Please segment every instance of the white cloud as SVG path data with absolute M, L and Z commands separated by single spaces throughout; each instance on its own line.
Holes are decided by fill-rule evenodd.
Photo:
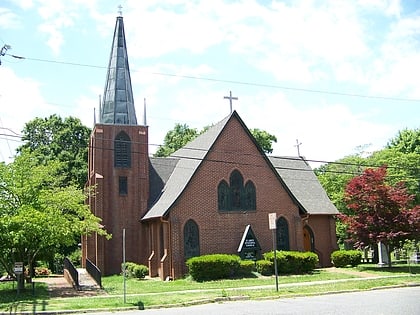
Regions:
M 39 113 L 55 113 L 56 109 L 47 104 L 40 93 L 40 84 L 32 79 L 18 77 L 12 69 L 2 65 L 0 73 L 0 82 L 3 82 L 0 86 L 0 102 L 2 110 L 1 120 L 3 128 L 11 129 L 13 134 L 20 134 L 25 124 L 39 115 Z M 21 144 L 15 141 L 6 141 L 3 137 L 0 141 L 0 149 L 1 157 L 5 160 L 9 160 L 11 152 L 13 155 L 15 148 Z
M 32 0 L 13 0 L 13 2 L 23 9 L 28 9 L 32 8 L 34 4 Z
M 268 3 L 255 0 L 231 1 L 148 1 L 126 0 L 123 11 L 137 115 L 140 122 L 143 110 L 143 98 L 147 98 L 147 112 L 150 129 L 150 143 L 157 144 L 162 143 L 164 135 L 177 121 L 198 128 L 216 122 L 229 113 L 229 103 L 222 98 L 231 90 L 240 99 L 233 104 L 249 128 L 260 128 L 277 135 L 274 155 L 296 155 L 296 138 L 302 142 L 301 153 L 310 158 L 332 160 L 351 153 L 356 146 L 368 143 L 384 143 L 397 131 L 378 121 L 386 116 L 380 112 L 375 117 L 368 109 L 381 106 L 365 102 L 367 108 L 361 109 L 358 99 L 334 96 L 318 93 L 289 92 L 250 85 L 246 87 L 227 82 L 233 80 L 309 89 L 401 97 L 420 97 L 420 88 L 415 75 L 420 72 L 419 47 L 419 16 L 401 16 L 403 12 L 398 1 L 367 0 L 358 4 L 348 1 L 319 2 L 315 1 L 273 1 Z M 33 0 L 32 11 L 38 10 L 42 23 L 39 28 L 56 54 L 60 53 L 70 36 L 78 36 L 82 21 L 87 35 L 79 40 L 101 36 L 105 45 L 88 49 L 98 50 L 98 56 L 106 60 L 110 47 L 117 9 L 108 7 L 107 13 L 101 13 L 98 1 Z M 102 94 L 105 77 L 99 77 L 99 81 L 92 83 L 86 79 L 86 85 L 95 84 L 91 92 L 80 86 L 64 91 L 63 103 L 77 100 L 64 108 L 48 108 L 46 112 L 79 117 L 86 126 L 92 126 L 94 107 L 98 108 L 98 94 Z M 18 103 L 35 104 L 41 109 L 37 113 L 28 111 L 24 123 L 41 113 L 43 101 L 39 91 L 39 83 L 17 78 L 14 83 L 27 89 L 37 102 L 21 99 Z M 40 74 L 34 74 L 33 78 L 51 85 L 45 90 L 54 89 L 54 82 Z M 76 68 L 65 73 L 69 81 L 78 86 Z M 180 76 L 218 78 L 221 82 L 187 79 Z M 10 115 L 7 120 L 2 116 L 3 123 L 14 121 Z M 395 122 L 392 128 L 399 128 Z
M 9 9 L 0 7 L 0 28 L 7 29 L 15 29 L 20 27 L 21 26 L 21 22 L 18 16 L 13 12 Z
M 39 16 L 44 20 L 38 27 L 39 31 L 48 35 L 47 44 L 55 55 L 59 54 L 62 46 L 65 42 L 65 37 L 62 33 L 67 29 L 74 26 L 80 17 L 81 13 L 89 9 L 92 9 L 92 2 L 87 1 L 87 3 L 81 0 L 66 1 L 62 0 L 38 0 L 37 5 L 37 9 Z
M 390 31 L 385 38 L 385 40 L 381 46 L 380 53 L 370 74 L 372 81 L 371 87 L 372 93 L 388 96 L 401 95 L 408 98 L 418 98 L 420 95 L 420 87 L 417 82 L 416 75 L 420 70 L 420 14 L 416 13 L 415 15 L 397 20 L 391 27 Z

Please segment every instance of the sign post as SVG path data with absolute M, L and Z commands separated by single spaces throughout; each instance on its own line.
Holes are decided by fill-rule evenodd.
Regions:
M 17 277 L 17 293 L 19 296 L 20 290 L 20 283 L 22 275 L 24 271 L 24 269 L 23 262 L 15 262 L 14 267 L 13 269 L 15 274 Z
M 123 297 L 124 305 L 126 302 L 126 250 L 125 245 L 126 232 L 125 227 L 122 232 L 123 233 L 122 236 L 123 258 L 123 262 L 122 266 L 123 270 Z
M 273 238 L 273 242 L 274 262 L 275 276 L 276 286 L 276 290 L 278 293 L 278 277 L 277 260 L 276 249 L 277 251 L 276 240 L 276 221 L 277 217 L 276 213 L 269 213 L 269 229 L 272 230 Z

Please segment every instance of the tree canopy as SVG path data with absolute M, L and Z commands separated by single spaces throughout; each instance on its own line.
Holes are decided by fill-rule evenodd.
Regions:
M 420 154 L 420 128 L 411 130 L 407 129 L 398 132 L 396 136 L 387 143 L 387 148 L 394 148 L 399 151 L 403 153 L 413 153 Z
M 87 178 L 87 159 L 89 139 L 91 131 L 88 127 L 83 126 L 81 122 L 78 118 L 70 117 L 63 119 L 55 114 L 47 118 L 36 118 L 25 124 L 22 140 L 26 143 L 18 148 L 18 153 L 26 149 L 34 153 L 39 163 L 42 163 L 46 161 L 57 160 L 61 162 L 62 171 L 65 175 L 63 178 L 64 184 L 76 184 L 79 188 L 83 188 Z
M 199 133 L 196 128 L 191 128 L 186 124 L 181 124 L 177 123 L 173 129 L 167 132 L 165 136 L 163 145 L 160 145 L 154 156 L 159 157 L 163 157 L 168 156 L 179 149 L 185 146 L 189 142 L 193 140 L 198 136 L 208 130 L 211 126 L 205 126 Z M 265 153 L 272 153 L 273 150 L 272 145 L 273 142 L 277 142 L 277 138 L 265 131 L 255 128 L 250 130 L 256 141 L 261 147 Z
M 195 128 L 191 128 L 186 124 L 181 124 L 177 123 L 173 129 L 167 132 L 165 136 L 163 145 L 160 145 L 158 149 L 154 155 L 158 157 L 163 157 L 168 156 L 184 146 L 189 142 L 196 138 L 199 134 Z
M 375 169 L 367 168 L 362 175 L 354 177 L 347 185 L 345 191 L 345 200 L 348 207 L 353 213 L 340 215 L 340 219 L 347 225 L 347 230 L 354 241 L 356 246 L 361 247 L 369 245 L 373 245 L 380 241 L 386 245 L 388 249 L 388 254 L 403 241 L 408 240 L 418 240 L 420 233 L 420 206 L 413 203 L 414 195 L 407 194 L 407 190 L 401 182 L 394 185 L 390 185 L 386 183 L 386 177 L 387 171 L 386 167 L 383 167 Z
M 39 163 L 39 157 L 24 148 L 11 164 L 0 163 L 0 263 L 11 275 L 13 263 L 19 261 L 31 266 L 36 257 L 41 257 L 45 254 L 56 251 L 59 247 L 72 245 L 79 235 L 97 232 L 101 235 L 107 235 L 100 225 L 100 219 L 94 216 L 84 202 L 86 194 L 75 185 L 62 186 L 62 164 L 58 160 Z
M 321 166 L 315 170 L 317 177 L 333 203 L 342 214 L 352 214 L 353 210 L 348 208 L 345 199 L 345 189 L 348 182 L 353 178 L 360 175 L 367 168 L 375 168 L 383 166 L 387 166 L 385 181 L 389 185 L 393 186 L 400 182 L 404 182 L 408 194 L 414 195 L 414 204 L 420 204 L 420 154 L 416 152 L 416 146 L 408 145 L 402 145 L 402 143 L 415 143 L 418 131 L 412 131 L 406 130 L 401 132 L 394 138 L 390 140 L 384 149 L 374 152 L 370 156 L 365 156 L 361 153 L 355 154 Z M 348 238 L 347 230 L 341 221 L 337 221 L 337 234 L 339 243 L 345 245 L 344 240 Z
M 272 144 L 277 142 L 277 137 L 271 134 L 266 131 L 258 129 L 259 128 L 253 128 L 255 129 L 250 129 L 251 134 L 253 135 L 256 141 L 260 146 L 265 153 L 272 153 L 273 151 Z

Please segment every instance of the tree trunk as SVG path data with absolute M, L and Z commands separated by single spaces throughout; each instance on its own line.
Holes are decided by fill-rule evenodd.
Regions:
M 386 247 L 387 254 L 388 260 L 388 267 L 390 268 L 392 267 L 391 256 L 391 246 L 387 244 Z
M 372 263 L 378 264 L 379 262 L 379 253 L 377 244 L 376 244 L 372 246 L 373 248 L 373 252 Z
M 18 292 L 24 291 L 25 289 L 25 284 L 24 279 L 25 281 L 25 277 L 24 273 L 17 275 L 17 288 Z

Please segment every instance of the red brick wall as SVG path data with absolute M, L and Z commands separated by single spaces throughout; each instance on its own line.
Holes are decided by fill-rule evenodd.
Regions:
M 92 257 L 105 275 L 119 273 L 121 269 L 122 255 L 122 230 L 126 229 L 126 261 L 144 263 L 147 259 L 148 250 L 141 250 L 148 247 L 146 226 L 140 223 L 140 219 L 147 210 L 148 194 L 149 196 L 148 128 L 143 126 L 111 125 L 97 124 L 93 132 L 89 158 L 89 170 L 90 182 L 97 185 L 97 192 L 91 204 L 91 210 L 98 216 L 102 218 L 102 224 L 112 237 L 109 241 L 100 236 L 96 245 L 98 249 L 96 253 L 88 252 L 86 257 Z M 114 168 L 114 139 L 120 131 L 124 131 L 131 138 L 131 168 Z M 127 176 L 128 195 L 119 195 L 119 176 Z M 89 244 L 86 249 L 91 251 L 93 246 Z M 91 242 L 95 242 L 95 238 L 90 238 Z
M 321 266 L 327 267 L 332 265 L 331 262 L 331 254 L 333 251 L 338 249 L 336 237 L 335 221 L 333 217 L 324 215 L 311 215 L 308 220 L 308 225 L 311 229 L 314 235 L 314 239 L 315 251 L 319 257 Z
M 172 233 L 172 244 L 175 276 L 180 276 L 186 272 L 184 261 L 183 238 L 183 228 L 188 219 L 192 219 L 199 225 L 200 243 L 200 254 L 221 253 L 236 253 L 246 226 L 250 224 L 264 252 L 272 250 L 272 233 L 268 225 L 268 214 L 274 212 L 279 216 L 285 217 L 289 224 L 290 244 L 292 250 L 302 249 L 302 223 L 298 212 L 298 208 L 282 186 L 272 169 L 267 163 L 243 129 L 239 122 L 234 119 L 228 124 L 210 153 L 200 167 L 177 203 L 170 212 L 170 218 Z M 228 182 L 231 174 L 234 169 L 239 170 L 244 179 L 244 184 L 250 179 L 256 187 L 256 211 L 237 211 L 227 212 L 218 210 L 217 191 L 218 184 L 224 179 Z

